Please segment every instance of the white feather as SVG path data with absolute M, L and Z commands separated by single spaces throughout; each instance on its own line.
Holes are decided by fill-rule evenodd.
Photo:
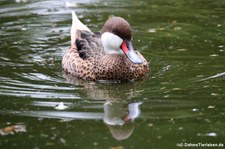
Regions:
M 120 47 L 123 41 L 120 37 L 112 33 L 106 32 L 102 34 L 101 39 L 103 46 L 106 52 L 110 54 L 116 54 L 114 53 L 121 54 L 122 54 L 122 49 L 121 51 Z
M 84 30 L 89 31 L 91 32 L 89 28 L 82 23 L 78 18 L 74 11 L 72 11 L 72 24 L 70 34 L 71 32 L 71 45 L 72 45 L 74 44 L 76 39 L 77 39 L 77 30 Z

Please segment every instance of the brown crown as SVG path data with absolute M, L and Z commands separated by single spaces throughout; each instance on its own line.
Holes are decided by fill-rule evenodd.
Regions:
M 130 40 L 131 40 L 132 35 L 131 33 L 132 31 L 129 23 L 124 19 L 120 17 L 112 17 L 108 19 L 105 23 L 102 29 L 103 34 L 105 32 L 111 32 L 123 39 Z

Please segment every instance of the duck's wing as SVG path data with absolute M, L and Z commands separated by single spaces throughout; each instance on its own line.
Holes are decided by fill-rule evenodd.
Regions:
M 79 51 L 79 55 L 82 59 L 86 59 L 98 56 L 100 56 L 105 54 L 104 49 L 102 45 L 101 38 L 101 33 L 99 32 L 94 33 L 92 32 L 82 30 L 78 30 L 77 33 L 78 37 L 79 37 L 75 42 L 77 49 L 78 53 Z
M 79 56 L 83 59 L 88 59 L 86 58 L 94 57 L 99 55 L 104 54 L 104 52 L 101 40 L 101 33 L 97 32 L 95 33 L 91 32 L 91 30 L 79 20 L 74 11 L 72 11 L 72 18 L 71 35 L 71 47 L 74 47 L 79 52 Z

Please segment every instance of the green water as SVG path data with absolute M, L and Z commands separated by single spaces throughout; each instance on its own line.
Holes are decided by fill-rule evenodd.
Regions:
M 97 0 L 58 1 L 44 0 L 11 1 L 4 0 L 0 2 L 0 149 L 16 148 L 39 149 L 47 148 L 118 149 L 146 149 L 183 148 L 203 144 L 225 145 L 225 100 L 225 0 L 158 0 L 144 1 L 113 0 L 107 1 Z M 92 31 L 99 31 L 106 19 L 111 15 L 115 15 L 123 17 L 130 22 L 133 29 L 133 44 L 145 57 L 150 62 L 151 71 L 146 79 L 131 83 L 98 83 L 82 81 L 63 73 L 61 67 L 61 60 L 64 52 L 68 49 L 70 42 L 71 10 L 75 10 L 78 16 Z M 22 125 L 23 130 L 13 130 L 15 134 L 8 134 L 3 131 L 5 127 Z M 57 109 L 62 102 L 66 107 Z M 133 113 L 132 121 L 126 120 Z M 202 145 L 197 148 L 204 148 Z

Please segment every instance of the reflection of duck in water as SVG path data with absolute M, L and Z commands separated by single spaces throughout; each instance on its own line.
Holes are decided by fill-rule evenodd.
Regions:
M 94 33 L 89 30 L 84 24 L 80 22 L 75 13 L 73 11 L 73 23 L 71 29 L 71 47 L 67 51 L 63 57 L 62 66 L 65 71 L 83 79 L 96 81 L 97 80 L 118 80 L 127 81 L 139 79 L 145 76 L 149 69 L 148 64 L 144 57 L 138 52 L 134 50 L 131 41 L 132 36 L 131 33 L 131 28 L 128 22 L 122 18 L 118 17 L 112 17 L 107 20 L 102 29 L 102 33 Z
M 124 104 L 120 102 L 116 101 L 114 102 L 106 102 L 104 105 L 104 116 L 103 120 L 104 122 L 108 127 L 113 137 L 118 140 L 122 140 L 126 139 L 132 134 L 134 127 L 134 122 L 133 124 L 134 119 L 138 117 L 140 115 L 140 111 L 139 106 L 143 103 L 139 102 L 133 103 L 128 104 L 128 107 L 124 107 Z

